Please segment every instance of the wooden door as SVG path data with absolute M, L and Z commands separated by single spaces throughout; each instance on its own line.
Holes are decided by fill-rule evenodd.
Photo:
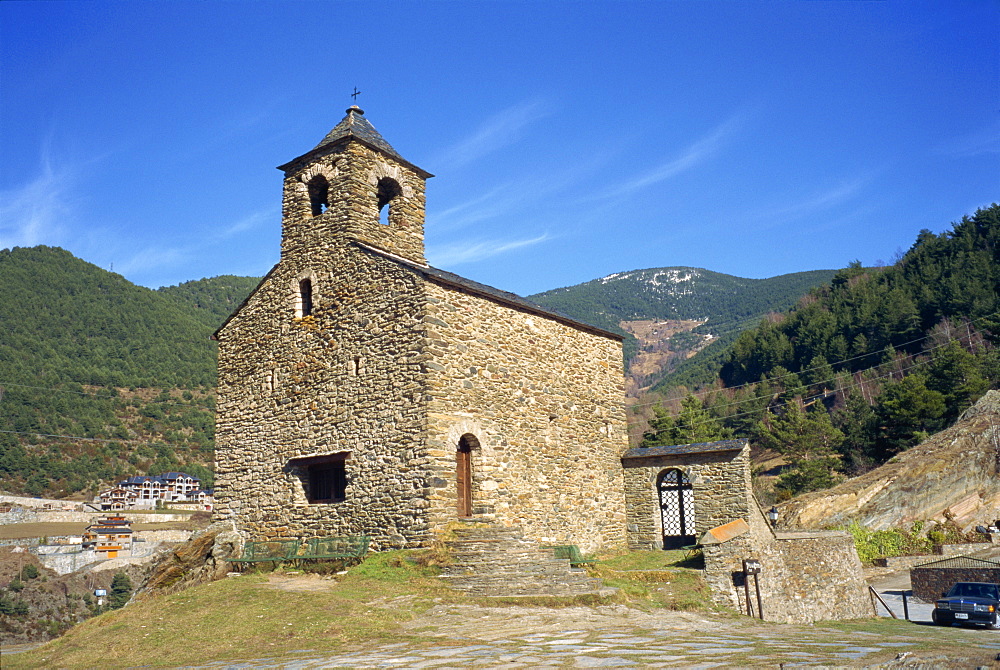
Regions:
M 472 483 L 471 460 L 471 448 L 467 445 L 461 443 L 456 453 L 457 461 L 456 468 L 457 502 L 457 512 L 459 517 L 467 517 L 472 516 Z

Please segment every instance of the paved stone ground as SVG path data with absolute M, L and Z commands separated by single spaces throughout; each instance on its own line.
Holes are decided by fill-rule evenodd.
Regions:
M 280 658 L 206 664 L 210 668 L 279 668 L 293 670 L 312 668 L 636 668 L 851 667 L 917 668 L 990 667 L 1000 650 L 1000 634 L 994 631 L 953 629 L 954 641 L 931 651 L 920 648 L 922 628 L 921 624 L 902 624 L 901 632 L 890 637 L 870 632 L 845 632 L 823 627 L 764 623 L 740 617 L 665 611 L 645 612 L 621 606 L 551 608 L 517 607 L 487 608 L 470 605 L 438 605 L 408 624 L 405 632 L 413 637 L 406 641 L 377 644 L 354 652 L 334 654 L 304 651 Z

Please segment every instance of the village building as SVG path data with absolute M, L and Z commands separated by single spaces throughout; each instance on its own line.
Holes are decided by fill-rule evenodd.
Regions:
M 281 259 L 217 333 L 219 381 L 216 447 L 216 519 L 232 519 L 247 539 L 320 535 L 369 535 L 375 548 L 423 546 L 458 519 L 475 519 L 520 526 L 527 538 L 551 544 L 576 544 L 588 551 L 625 544 L 625 509 L 620 457 L 627 447 L 621 336 L 547 310 L 515 295 L 428 266 L 424 257 L 425 180 L 432 175 L 402 158 L 355 106 L 315 148 L 280 167 L 284 174 Z
M 110 516 L 98 520 L 87 527 L 82 537 L 82 548 L 94 551 L 96 556 L 101 559 L 107 559 L 128 556 L 131 552 L 133 532 L 131 528 L 132 522 L 121 516 Z
M 99 494 L 100 507 L 102 511 L 118 511 L 132 508 L 136 506 L 140 495 L 134 490 L 119 486 L 103 492 Z
M 134 476 L 120 482 L 116 487 L 100 493 L 98 497 L 102 511 L 138 508 L 143 509 L 151 509 L 159 503 L 188 503 L 211 504 L 211 493 L 200 488 L 200 478 L 181 472 L 169 472 L 161 475 Z

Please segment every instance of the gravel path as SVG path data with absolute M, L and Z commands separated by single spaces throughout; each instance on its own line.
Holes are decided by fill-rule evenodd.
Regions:
M 312 668 L 636 668 L 849 667 L 934 668 L 989 666 L 1000 651 L 1000 636 L 994 631 L 953 629 L 954 640 L 930 650 L 921 648 L 924 625 L 901 624 L 900 632 L 891 637 L 869 632 L 844 632 L 832 628 L 765 623 L 743 617 L 663 611 L 644 612 L 618 605 L 592 607 L 544 608 L 511 607 L 495 608 L 451 604 L 436 606 L 405 626 L 410 640 L 377 644 L 353 652 L 336 654 L 307 652 L 279 658 L 208 664 L 208 668 L 279 668 L 293 670 Z

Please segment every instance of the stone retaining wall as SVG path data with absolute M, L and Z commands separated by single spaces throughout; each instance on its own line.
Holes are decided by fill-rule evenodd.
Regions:
M 1000 584 L 1000 568 L 915 568 L 910 571 L 911 588 L 913 597 L 918 598 L 927 603 L 932 603 L 950 589 L 956 582 L 982 582 Z
M 774 534 L 755 501 L 750 508 L 749 532 L 723 543 L 704 546 L 706 566 L 706 580 L 712 588 L 715 601 L 747 612 L 746 593 L 743 584 L 742 563 L 743 559 L 757 559 L 763 568 L 758 576 L 765 620 L 792 623 L 802 623 L 823 620 L 867 618 L 875 615 L 867 590 L 861 563 L 848 532 L 832 531 Z M 757 609 L 755 589 L 751 576 L 750 595 L 755 614 Z
M 91 512 L 50 510 L 31 508 L 15 507 L 9 512 L 0 514 L 0 525 L 7 525 L 23 523 L 91 523 L 100 518 L 111 516 L 121 516 L 135 523 L 161 523 L 177 521 L 185 521 L 190 519 L 190 513 L 179 513 L 175 514 L 165 513 L 107 512 Z

